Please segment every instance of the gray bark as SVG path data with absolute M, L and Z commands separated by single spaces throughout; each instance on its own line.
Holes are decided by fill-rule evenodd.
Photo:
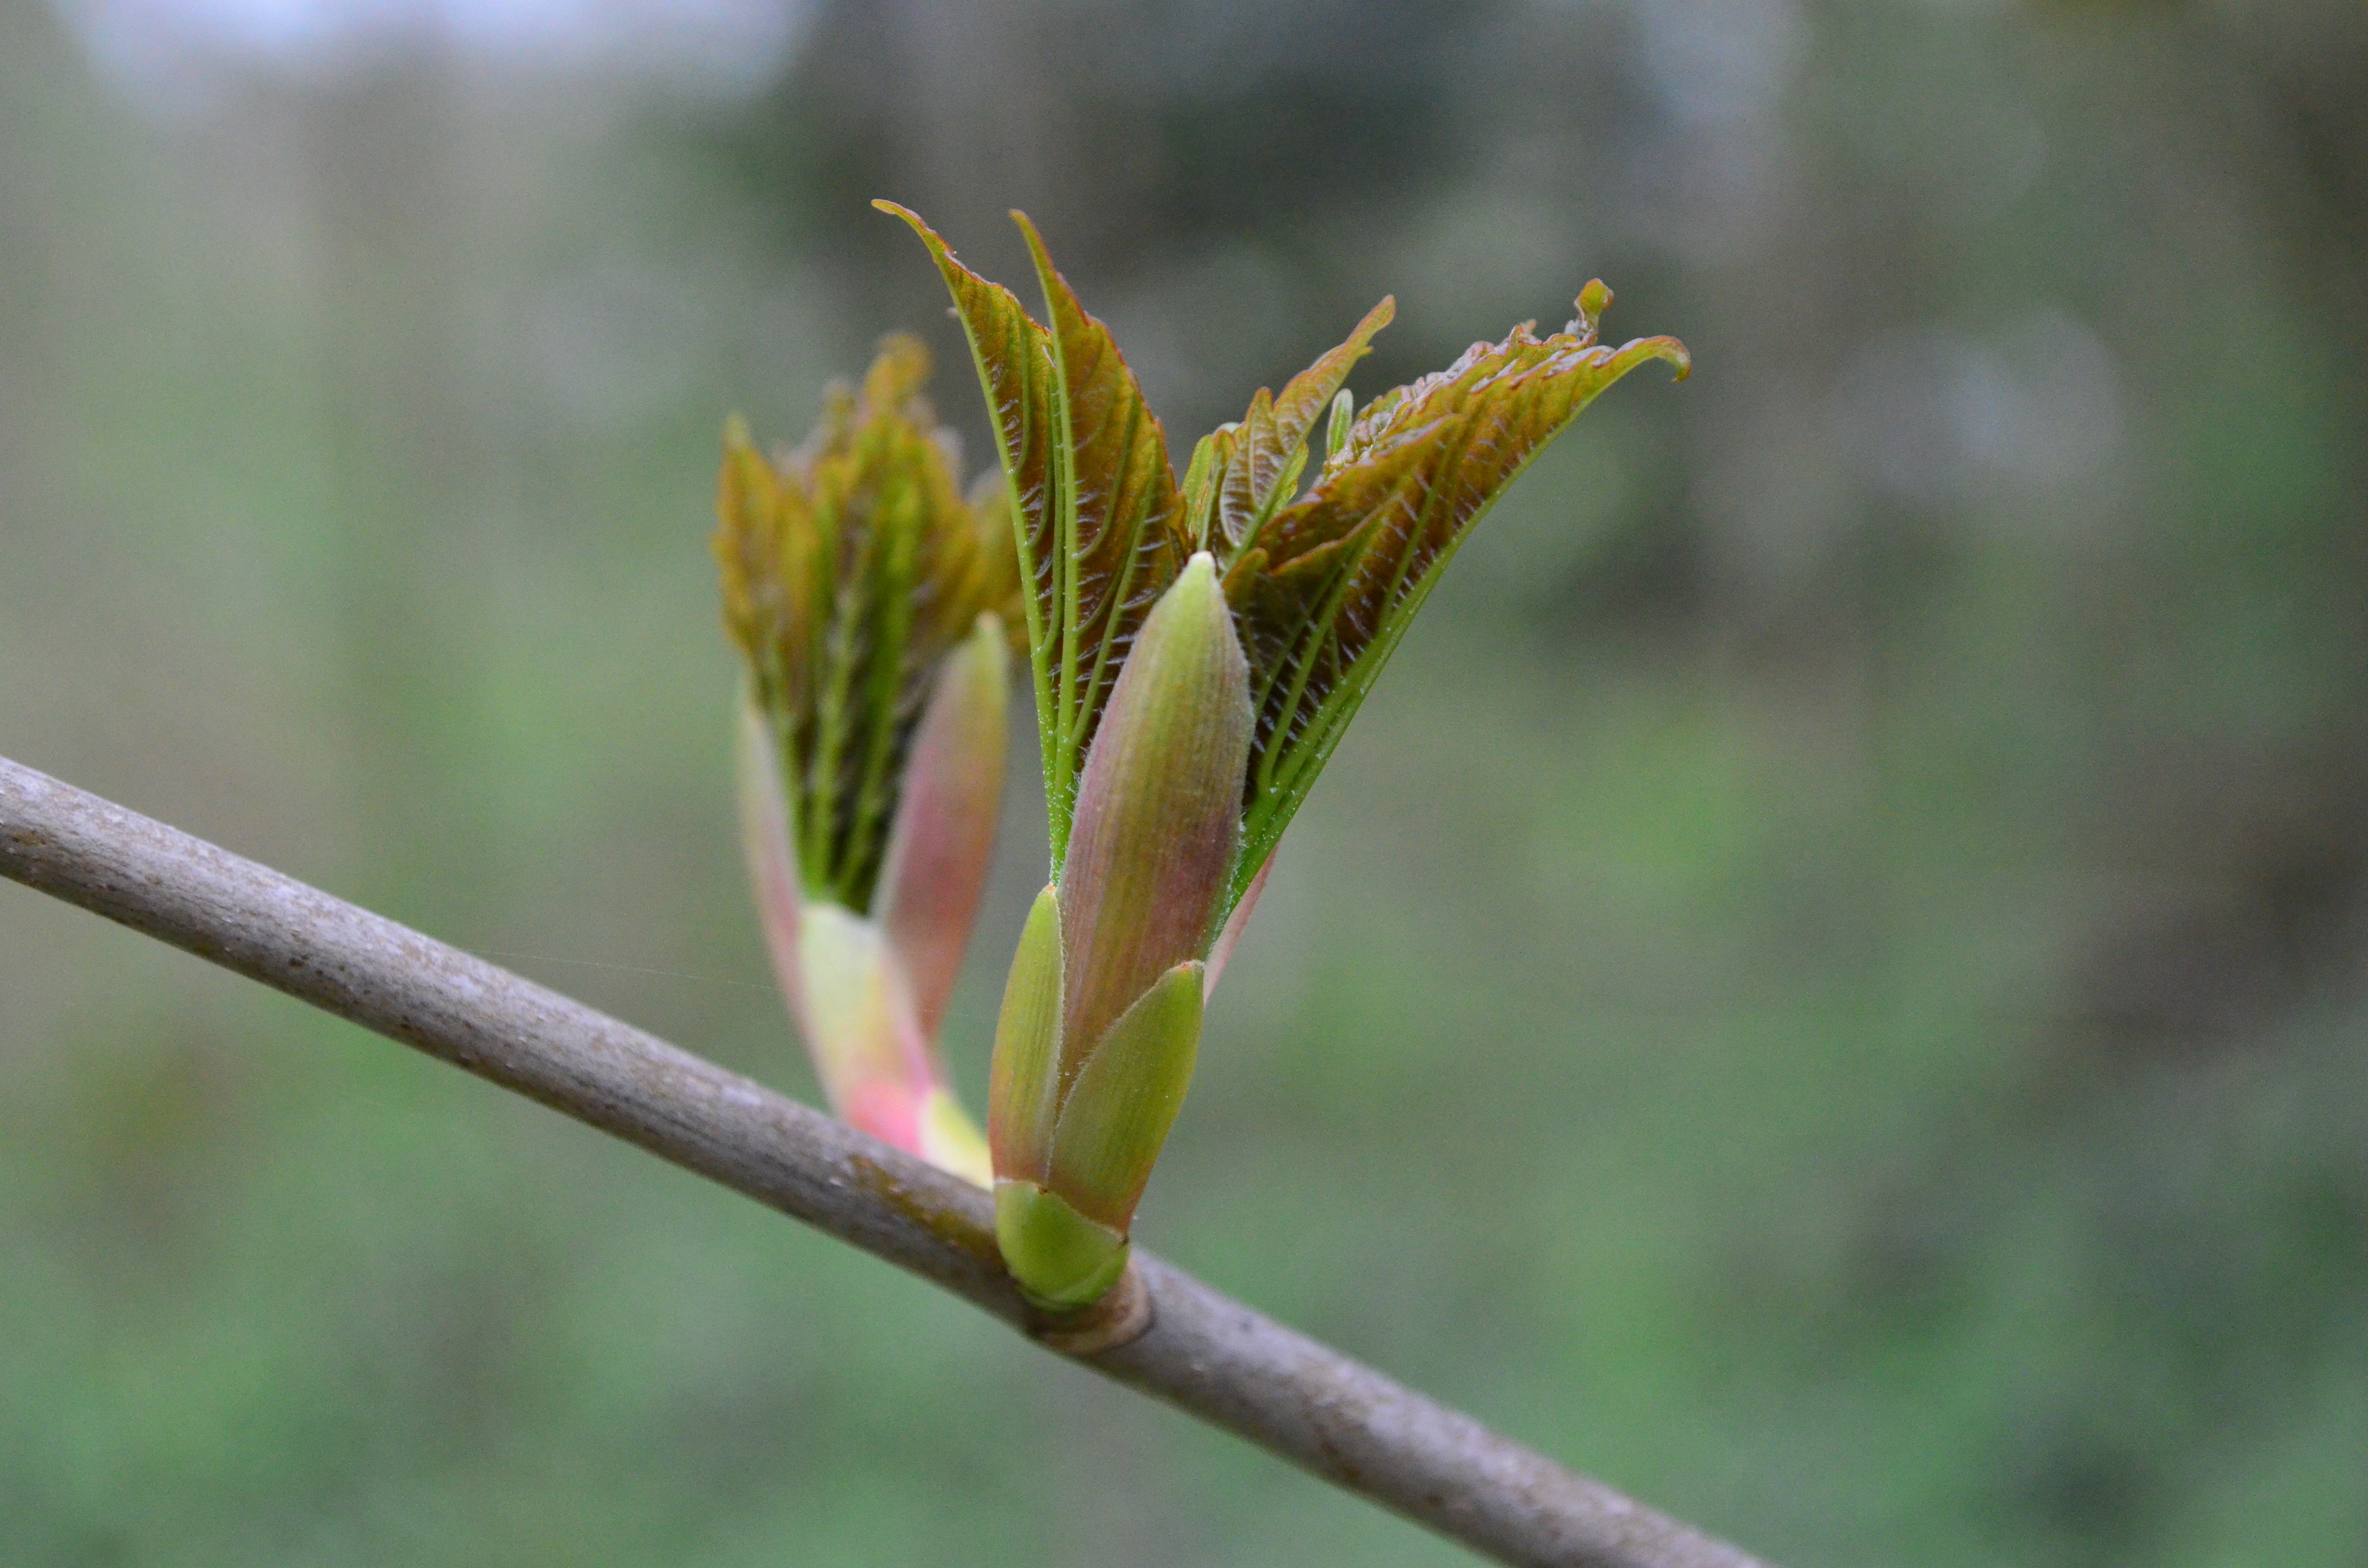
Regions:
M 987 1194 L 825 1115 L 501 969 L 147 818 L 0 757 L 0 873 L 302 999 L 609 1132 L 930 1280 L 1054 1348 L 1093 1345 L 1092 1324 L 1046 1322 L 1024 1303 L 999 1263 Z M 1559 1568 L 1751 1568 L 1757 1560 L 1519 1445 L 1138 1251 L 1134 1269 L 1150 1308 L 1150 1327 L 1121 1344 L 1072 1357 L 1114 1381 L 1161 1399 L 1505 1563 Z

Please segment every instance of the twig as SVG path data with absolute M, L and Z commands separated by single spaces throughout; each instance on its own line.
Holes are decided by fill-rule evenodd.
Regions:
M 176 830 L 0 757 L 0 873 L 188 951 L 542 1102 L 918 1274 L 1042 1340 L 1062 1329 L 1031 1314 L 1000 1266 L 985 1194 L 819 1113 L 547 989 Z M 1503 1562 L 1562 1568 L 1753 1568 L 1756 1560 L 1510 1441 L 1139 1252 L 1136 1264 L 1154 1312 L 1151 1330 L 1120 1346 L 1074 1358 L 1109 1378 L 1159 1398 Z

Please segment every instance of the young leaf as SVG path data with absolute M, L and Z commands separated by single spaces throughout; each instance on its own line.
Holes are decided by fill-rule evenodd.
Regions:
M 1579 297 L 1580 319 L 1541 341 L 1524 323 L 1499 344 L 1476 344 L 1448 369 L 1378 399 L 1353 425 L 1342 449 L 1328 453 L 1313 493 L 1277 513 L 1227 572 L 1225 586 L 1249 666 L 1257 728 L 1243 800 L 1244 839 L 1233 890 L 1237 898 L 1261 866 L 1440 573 L 1471 527 L 1543 446 L 1598 393 L 1647 359 L 1666 359 L 1683 376 L 1691 364 L 1682 346 L 1668 336 L 1638 340 L 1614 350 L 1597 344 L 1594 322 L 1611 292 L 1595 281 Z
M 1372 339 L 1395 318 L 1395 298 L 1386 297 L 1370 311 L 1348 338 L 1293 378 L 1277 398 L 1259 389 L 1240 426 L 1238 437 L 1229 450 L 1220 493 L 1220 526 L 1230 551 L 1223 559 L 1230 565 L 1233 553 L 1253 543 L 1279 504 L 1291 496 L 1304 465 L 1307 438 L 1357 361 L 1369 352 Z
M 1234 426 L 1229 426 L 1201 438 L 1195 447 L 1182 486 L 1183 531 L 1191 550 L 1206 549 L 1217 488 L 1230 452 L 1229 437 Z
M 958 494 L 951 442 L 920 392 L 930 365 L 918 339 L 888 336 L 860 390 L 835 383 L 822 421 L 803 447 L 775 460 L 757 453 L 741 420 L 727 425 L 715 540 L 726 626 L 747 665 L 741 744 L 744 840 L 776 973 L 834 1108 L 849 1122 L 983 1185 L 992 1179 L 987 1145 L 951 1094 L 935 1039 L 986 873 L 999 801 L 1004 739 L 1005 620 L 1020 613 L 1018 561 L 1000 476 L 984 505 Z
M 769 730 L 799 885 L 804 893 L 862 914 L 871 909 L 918 714 L 947 652 L 971 635 L 982 611 L 1011 612 L 1020 595 L 1003 511 L 966 503 L 921 388 L 929 371 L 928 350 L 911 336 L 888 336 L 860 392 L 834 386 L 823 419 L 804 447 L 777 464 L 757 452 L 741 421 L 727 426 L 714 548 L 720 567 L 726 624 L 747 664 L 753 698 Z
M 1042 742 L 1050 738 L 1045 716 L 1053 712 L 1053 655 L 1059 634 L 1060 567 L 1064 553 L 1055 532 L 1061 509 L 1054 495 L 1069 485 L 1069 456 L 1050 338 L 1008 290 L 980 277 L 959 262 L 945 243 L 916 214 L 891 201 L 875 200 L 874 208 L 905 221 L 928 248 L 953 298 L 996 433 L 1022 574 L 1029 590 L 1021 597 Z M 1046 743 L 1041 750 L 1048 801 L 1059 801 L 1063 824 L 1072 791 L 1068 777 L 1055 778 L 1059 749 Z
M 1271 393 L 1262 386 L 1253 396 L 1230 446 L 1224 472 L 1218 486 L 1217 532 L 1229 557 L 1253 540 L 1263 519 L 1261 501 L 1272 499 L 1286 455 L 1276 425 Z
M 1045 299 L 1055 358 L 1060 403 L 1070 436 L 1069 486 L 1060 497 L 1059 534 L 1065 552 L 1055 695 L 1064 783 L 1076 778 L 1115 681 L 1144 619 L 1183 566 L 1181 503 L 1161 426 L 1103 324 L 1087 314 L 1052 262 L 1033 224 L 1015 211 L 1034 261 Z M 1068 825 L 1064 820 L 1053 829 L 1056 862 L 1065 852 Z
M 1003 447 L 1032 596 L 1028 619 L 1054 866 L 1065 859 L 1079 772 L 1121 665 L 1144 617 L 1182 567 L 1186 548 L 1182 503 L 1159 425 L 1105 326 L 1084 311 L 1023 214 L 1013 214 L 1030 245 L 1045 298 L 1049 329 L 1030 319 L 1010 292 L 971 273 L 916 216 L 891 202 L 877 204 L 913 225 L 936 259 L 963 321 Z

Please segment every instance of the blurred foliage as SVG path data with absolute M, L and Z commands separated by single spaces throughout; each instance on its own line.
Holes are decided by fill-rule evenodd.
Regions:
M 996 4 L 823 7 L 779 81 L 750 96 L 416 43 L 310 76 L 256 66 L 176 99 L 93 65 L 85 4 L 0 10 L 0 749 L 570 989 L 721 1061 L 810 1096 L 740 888 L 727 793 L 732 671 L 703 548 L 718 415 L 796 429 L 884 329 L 912 325 L 961 363 L 938 281 L 871 196 L 920 207 L 991 276 L 1025 270 L 1000 210 L 1029 209 L 1178 431 L 1229 418 L 1395 291 L 1400 320 L 1355 381 L 1366 396 L 1608 278 L 1627 318 L 1683 337 L 1701 373 L 1606 403 L 1550 453 L 1476 534 L 1308 803 L 1212 1014 L 1198 1085 L 1138 1234 L 1213 1281 L 1576 1463 L 1792 1564 L 2355 1564 L 2368 1546 L 2368 1109 L 2362 896 L 2368 812 L 2368 21 L 2351 1 L 1488 0 L 1453 6 Z M 1453 1549 L 1042 1354 L 913 1282 L 553 1116 L 18 889 L 0 897 L 0 1562 L 1452 1562 Z M 1016 794 L 986 929 L 947 1033 L 975 1102 L 1000 965 L 1043 863 Z

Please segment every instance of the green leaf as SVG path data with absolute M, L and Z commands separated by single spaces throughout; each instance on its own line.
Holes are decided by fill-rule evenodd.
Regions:
M 1202 1017 L 1203 965 L 1194 960 L 1173 967 L 1114 1023 L 1091 1053 L 1066 1096 L 1052 1135 L 1046 1185 L 1085 1217 L 1124 1233 L 1192 1079 Z
M 1182 486 L 1184 515 L 1183 530 L 1193 551 L 1206 548 L 1219 483 L 1230 451 L 1230 436 L 1235 426 L 1229 426 L 1202 437 L 1196 445 Z
M 1597 343 L 1595 319 L 1611 294 L 1593 281 L 1579 299 L 1580 318 L 1541 341 L 1524 323 L 1499 344 L 1476 344 L 1450 368 L 1378 398 L 1350 427 L 1344 446 L 1328 453 L 1311 494 L 1276 513 L 1233 561 L 1224 584 L 1250 670 L 1256 732 L 1243 800 L 1244 838 L 1233 891 L 1237 898 L 1258 870 L 1454 550 L 1493 501 L 1550 440 L 1600 392 L 1647 359 L 1666 359 L 1683 376 L 1691 365 L 1684 347 L 1668 336 L 1636 340 L 1614 351 Z
M 1023 569 L 1032 587 L 1028 619 L 1052 846 L 1056 869 L 1065 858 L 1079 771 L 1120 667 L 1145 615 L 1181 568 L 1186 551 L 1182 506 L 1163 432 L 1105 326 L 1084 311 L 1023 214 L 1012 214 L 1029 243 L 1044 294 L 1049 329 L 1030 319 L 1009 291 L 970 272 L 916 215 L 884 200 L 874 204 L 910 223 L 935 257 L 962 320 L 995 422 L 1010 485 Z

